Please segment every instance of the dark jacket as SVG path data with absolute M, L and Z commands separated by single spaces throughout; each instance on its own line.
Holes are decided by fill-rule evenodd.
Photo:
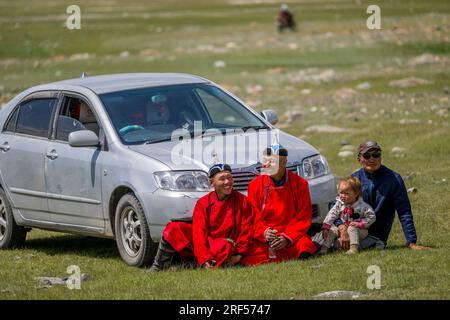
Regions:
M 388 239 L 391 230 L 395 215 L 396 210 L 406 239 L 406 244 L 416 243 L 417 239 L 410 202 L 404 182 L 401 176 L 392 170 L 382 165 L 379 169 L 372 174 L 365 172 L 362 168 L 351 175 L 359 178 L 361 182 L 364 201 L 373 207 L 376 215 L 376 222 L 369 227 L 369 234 L 378 238 L 386 243 Z

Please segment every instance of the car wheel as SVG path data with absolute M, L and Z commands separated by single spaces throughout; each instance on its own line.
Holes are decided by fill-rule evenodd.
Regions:
M 154 243 L 151 238 L 145 214 L 139 201 L 132 193 L 126 194 L 120 199 L 116 209 L 115 222 L 115 233 L 117 246 L 122 259 L 129 265 L 139 267 L 149 265 L 152 261 L 156 253 L 157 247 L 157 243 Z
M 25 228 L 17 225 L 14 219 L 11 206 L 9 202 L 3 189 L 0 188 L 0 249 L 15 248 L 23 246 L 25 241 L 27 232 Z

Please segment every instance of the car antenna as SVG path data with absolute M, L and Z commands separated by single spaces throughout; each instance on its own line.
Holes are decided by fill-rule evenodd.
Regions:
M 89 76 L 88 75 L 86 72 L 82 72 L 82 75 L 81 73 L 80 78 L 84 78 Z

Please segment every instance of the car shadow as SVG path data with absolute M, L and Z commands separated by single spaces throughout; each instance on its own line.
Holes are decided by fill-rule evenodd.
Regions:
M 109 239 L 91 237 L 72 235 L 63 234 L 49 237 L 28 239 L 26 240 L 24 248 L 41 251 L 51 256 L 62 254 L 69 254 L 93 257 L 98 258 L 116 258 L 120 259 L 120 256 L 116 246 L 115 240 Z

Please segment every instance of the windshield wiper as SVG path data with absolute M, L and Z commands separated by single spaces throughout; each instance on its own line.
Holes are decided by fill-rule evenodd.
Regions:
M 170 138 L 165 138 L 154 140 L 148 140 L 143 143 L 145 144 L 151 144 L 161 142 L 169 141 L 171 140 L 171 136 Z
M 251 125 L 242 127 L 238 128 L 235 129 L 237 129 L 244 130 L 242 131 L 247 131 L 249 129 L 261 130 L 262 129 L 272 129 L 269 127 L 264 125 L 262 126 L 254 126 Z
M 227 132 L 226 131 L 224 128 L 210 128 L 206 130 L 203 130 L 202 133 L 202 137 L 214 136 L 219 134 L 223 134 Z

